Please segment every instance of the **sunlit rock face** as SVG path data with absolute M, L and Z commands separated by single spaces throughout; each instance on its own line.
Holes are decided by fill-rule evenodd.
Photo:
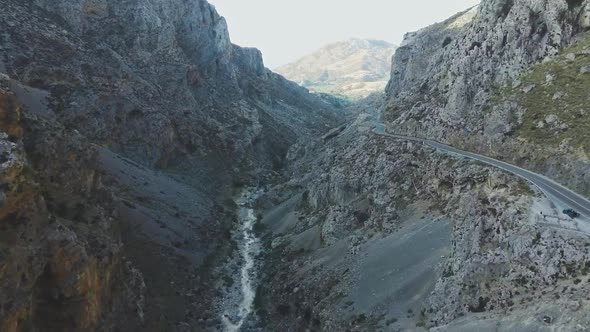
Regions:
M 360 103 L 358 119 L 314 142 L 292 148 L 289 180 L 269 190 L 260 206 L 271 206 L 262 220 L 273 234 L 264 289 L 260 290 L 263 317 L 273 330 L 430 331 L 469 331 L 486 329 L 504 331 L 576 330 L 589 324 L 587 291 L 589 245 L 583 227 L 585 220 L 573 220 L 534 187 L 509 173 L 411 142 L 371 134 L 369 128 L 375 128 L 379 117 L 371 112 L 374 106 Z M 480 5 L 417 32 L 409 33 L 396 52 L 384 102 L 385 126 L 389 132 L 444 141 L 457 147 L 508 161 L 553 178 L 583 194 L 589 196 L 588 127 L 587 115 L 590 36 L 586 30 L 588 1 L 483 0 Z M 423 240 L 421 232 L 441 236 Z M 415 273 L 417 266 L 433 268 Z M 419 254 L 423 250 L 435 257 Z
M 293 63 L 274 69 L 279 73 L 291 80 L 297 82 L 315 92 L 329 93 L 351 99 L 357 99 L 366 97 L 372 93 L 383 91 L 388 81 L 391 68 L 391 58 L 397 46 L 384 41 L 363 39 L 352 39 L 347 41 L 330 44 L 309 55 L 302 58 Z
M 541 172 L 582 193 L 590 193 L 587 174 L 590 167 L 587 156 L 590 149 L 582 140 L 590 124 L 585 119 L 585 98 L 578 88 L 587 84 L 584 72 L 587 65 L 588 39 L 586 28 L 588 1 L 552 0 L 548 1 L 510 0 L 482 1 L 480 5 L 444 21 L 415 32 L 408 33 L 394 57 L 391 78 L 387 88 L 387 107 L 384 114 L 393 131 L 449 142 L 456 146 L 498 157 Z
M 387 90 L 390 105 L 386 116 L 400 126 L 421 134 L 437 138 L 447 138 L 457 132 L 465 134 L 480 133 L 483 129 L 485 108 L 490 100 L 492 89 L 495 85 L 512 84 L 522 72 L 534 64 L 557 55 L 562 47 L 566 46 L 575 34 L 583 30 L 583 11 L 587 2 L 558 0 L 546 1 L 512 0 L 483 1 L 480 5 L 440 23 L 406 35 L 394 58 L 391 78 Z

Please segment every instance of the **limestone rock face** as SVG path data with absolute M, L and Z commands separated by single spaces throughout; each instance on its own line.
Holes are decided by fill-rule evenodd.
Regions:
M 322 134 L 337 125 L 341 114 L 332 104 L 312 95 L 308 91 L 265 68 L 259 50 L 241 48 L 231 43 L 225 20 L 204 0 L 174 1 L 38 0 L 30 1 L 0 0 L 0 149 L 0 331 L 42 330 L 75 331 L 143 330 L 168 331 L 187 325 L 200 329 L 216 329 L 218 316 L 212 306 L 217 278 L 213 267 L 231 251 L 226 237 L 232 226 L 235 206 L 230 203 L 234 187 L 271 177 L 281 168 L 290 145 L 305 137 Z
M 24 123 L 20 113 L 25 109 L 14 94 L 2 87 L 0 91 L 0 152 L 2 156 L 0 167 L 0 180 L 3 185 L 0 194 L 0 221 L 2 232 L 0 243 L 0 284 L 2 309 L 0 313 L 0 328 L 4 331 L 19 331 L 37 329 L 74 330 L 94 330 L 105 319 L 117 312 L 141 310 L 132 300 L 143 296 L 142 280 L 132 280 L 132 271 L 123 258 L 120 243 L 112 237 L 114 212 L 103 208 L 109 206 L 109 200 L 100 202 L 98 198 L 104 193 L 102 185 L 88 165 L 95 161 L 92 150 L 79 150 L 84 144 L 75 138 L 65 138 L 56 130 L 52 140 L 42 148 L 32 150 L 25 147 L 30 141 L 28 136 L 30 132 L 23 134 Z M 44 169 L 36 172 L 35 157 L 49 158 L 51 153 L 65 152 L 64 147 L 70 155 L 63 164 L 58 161 L 44 161 Z M 43 178 L 49 175 L 61 183 L 60 190 L 52 190 Z M 58 195 L 71 195 L 80 198 L 76 204 L 59 202 Z M 81 225 L 86 218 L 92 219 L 96 226 Z M 54 173 L 56 164 L 63 174 Z M 104 310 L 107 302 L 112 306 L 109 310 Z M 29 152 L 40 155 L 33 156 Z
M 584 28 L 580 22 L 584 15 L 581 8 L 587 5 L 585 1 L 576 2 L 561 0 L 541 1 L 519 0 L 485 0 L 479 5 L 446 21 L 406 35 L 403 43 L 395 54 L 391 78 L 387 90 L 390 105 L 386 117 L 398 125 L 398 130 L 404 130 L 404 123 L 414 120 L 420 124 L 413 133 L 438 139 L 447 139 L 455 133 L 467 134 L 480 133 L 483 129 L 483 115 L 494 85 L 511 84 L 529 66 L 558 54 L 561 48 L 569 43 L 573 35 Z
M 123 2 L 93 1 L 56 2 L 39 0 L 34 4 L 7 5 L 9 14 L 30 18 L 9 28 L 3 42 L 4 63 L 11 78 L 17 75 L 25 82 L 50 90 L 59 100 L 59 120 L 72 124 L 85 135 L 147 164 L 165 168 L 173 164 L 177 167 L 184 163 L 204 169 L 211 167 L 202 160 L 232 158 L 236 161 L 269 167 L 277 163 L 288 147 L 302 135 L 329 129 L 337 117 L 330 105 L 312 96 L 305 90 L 264 68 L 260 51 L 253 49 L 244 49 L 231 44 L 224 19 L 205 1 L 127 1 Z M 267 153 L 246 153 L 254 144 Z M 270 147 L 264 136 L 275 136 Z M 58 22 L 48 22 L 49 17 L 64 18 Z M 10 61 L 17 52 L 22 61 Z M 93 93 L 79 93 L 92 88 Z M 49 49 L 41 49 L 41 42 Z
M 571 330 L 589 323 L 587 315 L 580 308 L 589 308 L 586 298 L 590 294 L 582 284 L 587 281 L 590 251 L 586 235 L 576 231 L 577 224 L 552 206 L 543 194 L 520 179 L 500 170 L 442 153 L 425 146 L 377 136 L 362 128 L 375 122 L 369 114 L 362 114 L 329 140 L 317 139 L 310 144 L 294 146 L 291 151 L 292 160 L 285 181 L 270 189 L 260 201 L 259 210 L 274 206 L 263 219 L 273 240 L 266 257 L 264 285 L 257 294 L 262 298 L 261 323 L 268 330 L 298 331 L 307 329 L 368 331 L 413 330 L 460 331 L 500 325 L 502 331 L 543 330 L 549 325 L 542 320 L 544 316 L 559 317 L 549 328 Z M 278 234 L 271 231 L 286 222 L 291 223 Z
M 589 244 L 581 222 L 567 217 L 539 191 L 507 173 L 413 143 L 372 135 L 370 131 L 380 115 L 370 114 L 368 105 L 360 105 L 360 115 L 342 130 L 334 130 L 329 138 L 306 145 L 292 147 L 289 177 L 268 192 L 260 207 L 276 204 L 283 209 L 288 198 L 301 195 L 302 201 L 288 212 L 299 220 L 286 233 L 274 234 L 262 297 L 264 318 L 271 330 L 434 331 L 471 331 L 487 329 L 505 331 L 583 330 L 590 321 L 581 308 L 588 308 Z M 387 131 L 440 140 L 464 149 L 506 160 L 553 178 L 588 196 L 588 155 L 587 86 L 584 67 L 589 63 L 590 35 L 585 32 L 588 1 L 542 0 L 483 0 L 479 6 L 459 14 L 442 23 L 408 34 L 394 56 L 391 78 L 386 93 L 383 108 Z M 440 235 L 423 241 L 420 231 Z M 284 217 L 273 215 L 276 223 L 286 222 Z M 419 254 L 424 249 L 435 257 Z M 273 220 L 265 219 L 272 231 Z
M 387 90 L 387 105 L 384 115 L 394 132 L 445 141 L 455 146 L 508 160 L 523 167 L 540 172 L 584 194 L 590 193 L 590 187 L 582 174 L 587 174 L 590 167 L 587 156 L 590 149 L 585 135 L 590 124 L 580 112 L 587 101 L 581 87 L 587 85 L 584 66 L 589 64 L 588 54 L 590 47 L 584 21 L 587 14 L 588 2 L 559 0 L 542 1 L 522 0 L 490 0 L 449 19 L 416 32 L 408 33 L 394 57 L 391 78 Z M 558 147 L 563 139 L 571 139 L 576 153 L 564 153 Z M 559 122 L 551 115 L 559 115 Z

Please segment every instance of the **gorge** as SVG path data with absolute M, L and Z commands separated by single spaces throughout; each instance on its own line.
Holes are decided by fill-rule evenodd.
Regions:
M 406 36 L 393 55 L 390 78 L 385 91 L 351 103 L 328 94 L 313 93 L 264 67 L 260 51 L 231 44 L 225 19 L 205 0 L 0 0 L 0 331 L 585 331 L 590 324 L 590 243 L 586 203 L 590 190 L 589 132 L 590 126 L 590 0 L 481 0 L 481 4 Z M 563 185 L 547 188 L 504 166 L 504 162 Z M 581 205 L 555 196 L 570 189 Z M 563 213 L 574 208 L 579 216 Z
M 254 188 L 244 189 L 235 202 L 239 206 L 238 215 L 240 223 L 236 240 L 239 248 L 239 257 L 237 265 L 241 265 L 241 269 L 240 273 L 233 273 L 229 271 L 228 275 L 238 276 L 237 280 L 231 281 L 239 285 L 237 290 L 228 290 L 229 295 L 222 304 L 222 308 L 227 306 L 228 310 L 223 310 L 223 315 L 222 320 L 227 331 L 237 331 L 243 326 L 245 321 L 253 314 L 253 307 L 258 281 L 257 277 L 259 268 L 257 260 L 261 250 L 261 246 L 260 241 L 255 233 L 254 226 L 257 220 L 252 204 L 257 199 L 257 193 Z

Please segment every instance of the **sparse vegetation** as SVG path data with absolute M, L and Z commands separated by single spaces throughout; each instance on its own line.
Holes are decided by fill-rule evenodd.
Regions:
M 224 287 L 228 288 L 232 286 L 234 283 L 234 281 L 232 277 L 226 274 L 221 278 L 223 278 L 224 286 Z
M 417 328 L 418 327 L 425 327 L 427 322 L 427 319 L 426 314 L 424 309 L 422 309 L 416 323 Z
M 254 308 L 257 311 L 259 311 L 263 309 L 264 308 L 265 300 L 264 301 L 265 295 L 265 291 L 263 287 L 259 286 L 256 291 L 255 297 L 253 302 Z
M 541 233 L 539 232 L 538 231 L 533 239 L 532 244 L 535 245 L 539 244 L 541 239 Z
M 354 324 L 360 324 L 364 323 L 367 319 L 367 316 L 363 313 L 362 313 L 358 315 L 352 320 Z
M 265 234 L 268 229 L 268 226 L 265 224 L 259 219 L 258 219 L 253 226 L 253 230 L 258 237 L 259 235 L 259 237 Z
M 386 322 L 387 327 L 388 326 L 393 324 L 397 322 L 399 320 L 396 318 L 390 318 L 392 319 L 388 319 Z
M 520 196 L 532 196 L 536 193 L 531 189 L 531 184 L 527 181 L 522 179 L 518 179 L 520 180 L 516 181 L 512 189 L 514 194 Z
M 513 135 L 532 143 L 545 145 L 551 147 L 557 147 L 565 140 L 569 140 L 571 147 L 587 150 L 590 139 L 590 112 L 590 96 L 586 88 L 590 85 L 590 32 L 562 51 L 560 55 L 543 63 L 534 66 L 520 77 L 521 84 L 515 87 L 511 86 L 499 87 L 492 97 L 489 110 L 503 101 L 513 100 L 526 110 L 523 116 L 522 124 L 515 129 Z M 546 123 L 546 118 L 550 115 L 557 116 L 560 127 Z

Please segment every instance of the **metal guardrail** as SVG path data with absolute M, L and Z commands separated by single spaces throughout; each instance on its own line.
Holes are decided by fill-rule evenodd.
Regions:
M 389 137 L 396 139 L 423 143 L 433 148 L 457 155 L 463 157 L 482 162 L 486 164 L 503 170 L 520 177 L 531 183 L 541 190 L 549 199 L 558 200 L 566 206 L 574 209 L 586 217 L 590 219 L 590 201 L 583 196 L 545 176 L 505 162 L 489 157 L 466 151 L 461 150 L 440 142 L 433 140 L 409 136 L 390 134 L 385 132 L 385 126 L 382 124 L 376 124 L 373 133 L 380 136 Z

